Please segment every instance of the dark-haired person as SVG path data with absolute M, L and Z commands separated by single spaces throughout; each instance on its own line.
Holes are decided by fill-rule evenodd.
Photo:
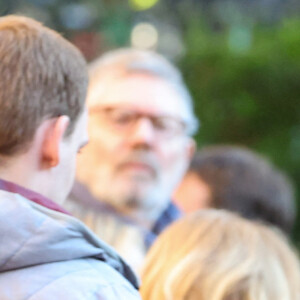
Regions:
M 285 232 L 290 234 L 295 218 L 295 202 L 292 184 L 285 174 L 268 161 L 268 160 L 255 152 L 243 147 L 233 146 L 216 145 L 207 147 L 196 153 L 191 162 L 189 169 L 175 193 L 174 198 L 178 206 L 185 212 L 189 212 L 204 208 L 221 208 L 236 212 L 245 217 L 251 219 L 257 219 L 276 226 Z

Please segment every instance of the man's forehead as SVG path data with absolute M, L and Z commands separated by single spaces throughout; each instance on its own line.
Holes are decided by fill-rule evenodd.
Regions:
M 98 83 L 94 81 L 89 90 L 88 97 L 88 104 L 90 108 L 105 106 L 115 106 L 113 107 L 124 106 L 131 107 L 149 111 L 158 111 L 167 114 L 172 114 L 184 117 L 184 118 L 188 117 L 188 110 L 186 102 L 175 88 L 166 80 L 158 77 L 146 74 L 130 74 L 130 75 L 114 78 L 107 78 Z

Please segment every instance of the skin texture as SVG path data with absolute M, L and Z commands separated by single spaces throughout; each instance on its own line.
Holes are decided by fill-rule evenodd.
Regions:
M 158 137 L 149 118 L 141 118 L 130 132 L 126 134 L 111 129 L 100 117 L 95 108 L 108 106 L 127 107 L 132 108 L 142 113 L 153 116 L 167 115 L 185 120 L 190 116 L 184 102 L 173 87 L 166 80 L 143 74 L 132 74 L 107 81 L 105 85 L 98 86 L 94 83 L 90 88 L 88 99 L 90 109 L 96 111 L 90 114 L 89 129 L 90 143 L 84 150 L 79 159 L 77 176 L 80 181 L 88 186 L 93 194 L 102 201 L 107 202 L 123 213 L 138 215 L 139 213 L 153 219 L 163 210 L 168 203 L 173 190 L 183 176 L 194 149 L 194 141 L 189 137 L 183 134 L 166 140 Z
M 67 137 L 64 136 L 69 124 L 69 120 L 68 116 L 62 116 L 55 118 L 44 120 L 37 129 L 33 140 L 27 152 L 7 158 L 7 164 L 4 168 L 0 169 L 0 177 L 5 180 L 11 181 L 24 187 L 39 193 L 61 205 L 70 191 L 75 176 L 76 160 L 77 154 L 80 150 L 88 141 L 87 128 L 87 110 L 85 109 L 76 122 L 73 132 Z
M 183 212 L 188 213 L 201 209 L 210 208 L 211 191 L 208 185 L 196 174 L 192 172 L 188 172 L 183 179 L 175 191 L 174 196 L 174 201 Z
M 66 138 L 62 136 L 59 147 L 58 152 L 59 160 L 55 167 L 51 171 L 51 177 L 53 184 L 56 188 L 52 190 L 52 193 L 49 189 L 50 198 L 55 200 L 59 203 L 63 203 L 71 189 L 74 179 L 76 170 L 77 156 L 81 149 L 86 145 L 88 141 L 87 124 L 87 110 L 85 109 L 77 121 L 75 126 L 74 131 L 71 135 Z

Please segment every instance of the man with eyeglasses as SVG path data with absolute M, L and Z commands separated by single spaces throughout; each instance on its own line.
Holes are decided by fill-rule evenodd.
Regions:
M 90 65 L 90 85 L 88 95 L 88 104 L 90 116 L 89 125 L 89 133 L 90 141 L 78 159 L 77 181 L 66 205 L 71 212 L 83 221 L 103 239 L 117 249 L 135 269 L 139 270 L 147 249 L 162 230 L 180 216 L 180 212 L 171 202 L 171 196 L 176 186 L 183 177 L 194 151 L 195 145 L 192 135 L 197 129 L 198 123 L 193 111 L 192 100 L 178 70 L 163 57 L 153 52 L 131 49 L 122 49 L 108 53 Z

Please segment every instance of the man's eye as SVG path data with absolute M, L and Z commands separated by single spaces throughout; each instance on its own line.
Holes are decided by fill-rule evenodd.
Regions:
M 113 122 L 118 125 L 126 125 L 130 123 L 134 120 L 135 116 L 135 115 L 129 112 L 116 112 L 112 114 L 111 117 L 112 122 Z
M 163 117 L 159 118 L 156 118 L 154 124 L 155 128 L 162 131 L 177 131 L 181 129 L 181 124 L 177 121 L 171 118 Z
M 169 128 L 169 126 L 168 121 L 163 118 L 156 118 L 153 123 L 154 123 L 154 127 L 159 130 L 167 130 L 165 129 Z

